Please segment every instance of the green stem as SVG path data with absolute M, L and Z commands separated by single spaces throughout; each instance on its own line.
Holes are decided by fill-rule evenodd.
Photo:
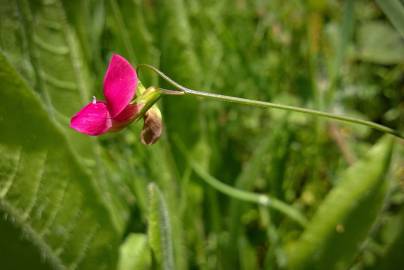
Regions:
M 369 121 L 364 120 L 342 115 L 325 112 L 304 108 L 286 105 L 279 104 L 268 102 L 248 99 L 237 97 L 218 94 L 195 90 L 187 88 L 179 84 L 170 78 L 162 72 L 156 68 L 150 65 L 144 64 L 140 64 L 137 68 L 145 67 L 152 70 L 168 82 L 179 89 L 178 93 L 179 92 L 183 92 L 184 95 L 191 95 L 205 97 L 230 102 L 258 107 L 267 108 L 271 108 L 290 111 L 298 112 L 326 118 L 334 119 L 339 121 L 357 124 L 369 127 L 380 131 L 386 133 L 390 134 L 399 138 L 404 139 L 404 135 L 395 130 L 380 124 Z M 162 90 L 162 94 L 170 94 L 169 92 L 165 93 L 166 90 Z
M 305 217 L 298 211 L 292 207 L 281 201 L 277 199 L 263 194 L 259 194 L 245 191 L 234 188 L 223 183 L 211 175 L 194 161 L 187 152 L 184 145 L 180 141 L 176 139 L 176 143 L 185 156 L 188 162 L 195 173 L 203 180 L 208 184 L 217 190 L 229 196 L 240 200 L 258 204 L 266 207 L 270 207 L 279 211 L 283 213 L 304 227 L 307 225 L 307 221 Z

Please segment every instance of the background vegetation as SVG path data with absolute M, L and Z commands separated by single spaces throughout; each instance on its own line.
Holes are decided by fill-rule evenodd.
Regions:
M 343 113 L 378 122 L 402 131 L 404 122 L 404 2 L 400 0 L 379 1 L 295 0 L 291 1 L 219 0 L 184 1 L 179 0 L 0 0 L 0 269 L 351 269 L 399 269 L 403 267 L 404 231 L 404 157 L 403 141 L 395 141 L 367 128 L 331 122 L 301 114 L 253 108 L 192 97 L 164 97 L 160 103 L 165 125 L 164 137 L 156 144 L 147 148 L 139 142 L 141 123 L 137 123 L 121 132 L 96 138 L 89 138 L 68 128 L 69 118 L 95 95 L 101 99 L 103 75 L 112 52 L 122 54 L 133 64 L 146 63 L 154 65 L 183 85 L 225 94 Z M 213 178 L 238 189 L 264 194 L 284 202 L 307 218 L 308 222 L 305 227 L 270 206 L 241 201 L 220 193 L 206 183 Z M 154 73 L 141 72 L 140 77 L 144 85 L 167 86 Z

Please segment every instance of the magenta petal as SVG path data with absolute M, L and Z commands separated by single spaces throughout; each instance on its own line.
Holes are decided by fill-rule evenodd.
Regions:
M 130 124 L 130 123 L 136 119 L 143 106 L 144 105 L 136 104 L 129 104 L 121 113 L 112 119 L 112 127 L 109 131 L 118 131 Z
M 143 106 L 143 104 L 129 104 L 122 112 L 113 118 L 113 122 L 127 122 L 133 120 L 138 114 L 141 110 Z
M 92 102 L 87 105 L 75 115 L 71 119 L 70 127 L 78 131 L 88 135 L 95 136 L 100 135 L 107 132 L 111 128 L 112 124 L 111 118 L 107 107 L 104 102 Z
M 107 101 L 109 111 L 112 117 L 114 117 L 124 110 L 129 103 L 133 98 L 135 96 L 137 84 L 137 75 L 135 70 L 127 60 L 120 56 L 114 53 L 110 62 L 106 73 L 104 79 L 104 95 Z

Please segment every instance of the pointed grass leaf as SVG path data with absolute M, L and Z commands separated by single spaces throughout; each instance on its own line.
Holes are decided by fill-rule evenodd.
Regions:
M 404 223 L 404 210 L 400 210 L 402 211 L 393 219 L 394 227 L 394 232 L 390 234 L 392 234 L 390 242 L 387 246 L 386 250 L 380 254 L 381 256 L 376 263 L 373 267 L 369 268 L 373 270 L 379 269 L 388 270 L 392 270 L 397 269 L 397 266 L 404 265 L 404 258 L 402 254 L 404 247 L 404 229 L 403 231 Z
M 383 200 L 386 194 L 388 183 L 385 178 L 390 162 L 392 147 L 392 141 L 385 137 L 375 145 L 364 159 L 356 163 L 344 172 L 338 185 L 330 192 L 322 203 L 298 242 L 289 248 L 289 269 L 347 269 L 363 241 L 364 241 L 383 204 Z
M 4 260 L 3 256 L 12 256 L 10 269 L 33 269 L 28 265 L 20 268 L 19 254 L 30 253 L 31 258 L 27 263 L 34 261 L 38 264 L 46 264 L 53 269 L 94 269 L 94 264 L 99 269 L 114 269 L 116 265 L 119 236 L 95 183 L 96 179 L 89 175 L 72 149 L 61 129 L 49 117 L 47 112 L 39 99 L 0 52 L 0 216 L 1 222 L 9 231 L 20 236 L 12 239 L 19 248 L 14 249 L 14 254 L 0 252 L 0 261 Z M 0 247 L 7 246 L 6 238 L 1 237 Z M 27 240 L 31 245 L 22 244 Z M 28 251 L 33 248 L 35 252 Z
M 172 243 L 171 232 L 171 227 L 166 203 L 163 195 L 157 186 L 152 182 L 149 186 L 149 194 L 150 198 L 149 207 L 150 207 L 149 214 L 149 223 L 148 228 L 149 244 L 154 254 L 156 260 L 161 269 L 167 270 L 171 270 L 176 269 L 174 266 L 174 259 Z
M 176 270 L 182 270 L 189 269 L 187 263 L 186 248 L 186 244 L 184 232 L 185 230 L 184 226 L 186 225 L 180 216 L 178 207 L 180 203 L 180 198 L 179 187 L 176 181 L 178 178 L 178 172 L 176 168 L 176 164 L 173 160 L 173 153 L 171 152 L 169 144 L 167 140 L 163 139 L 156 144 L 148 149 L 146 165 L 151 172 L 150 176 L 152 179 L 156 179 L 156 184 L 164 191 L 164 195 L 170 219 L 172 237 L 176 241 L 172 243 L 175 257 L 174 260 L 176 264 Z
M 402 1 L 398 0 L 376 0 L 377 3 L 386 15 L 387 17 L 398 31 L 404 39 L 404 4 Z
M 196 87 L 200 85 L 202 72 L 200 68 L 199 60 L 196 55 L 192 35 L 192 30 L 184 0 L 173 0 L 170 2 L 163 0 L 159 0 L 155 2 L 159 7 L 156 13 L 160 27 L 161 36 L 158 42 L 161 53 L 160 57 L 161 61 L 160 66 L 162 70 L 166 70 L 170 75 L 176 78 L 179 82 Z M 164 109 L 165 121 L 167 128 L 172 130 L 172 134 L 180 137 L 188 147 L 195 145 L 196 140 L 191 138 L 197 138 L 199 135 L 201 116 L 201 104 L 197 100 L 187 97 L 180 98 L 168 99 L 164 99 Z M 183 122 L 189 125 L 178 125 L 178 118 Z
M 150 269 L 151 264 L 151 260 L 150 251 L 147 241 L 147 236 L 143 234 L 131 233 L 127 238 L 120 248 L 120 258 L 118 268 L 118 270 L 134 270 L 141 269 L 143 270 Z
M 364 24 L 359 28 L 358 39 L 358 52 L 357 56 L 360 60 L 378 64 L 398 64 L 404 62 L 404 45 L 403 38 L 389 25 L 387 23 L 375 21 Z

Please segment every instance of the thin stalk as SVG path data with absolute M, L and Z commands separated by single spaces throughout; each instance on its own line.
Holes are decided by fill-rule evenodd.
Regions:
M 176 139 L 176 143 L 185 156 L 188 163 L 195 173 L 203 180 L 208 184 L 217 190 L 229 196 L 239 200 L 258 204 L 259 205 L 272 208 L 277 210 L 283 213 L 304 227 L 307 225 L 307 219 L 298 211 L 292 207 L 281 201 L 275 198 L 273 198 L 264 194 L 259 194 L 251 192 L 240 190 L 233 187 L 227 185 L 223 183 L 211 175 L 194 161 L 187 152 L 184 145 L 180 141 Z
M 204 97 L 240 104 L 253 106 L 258 107 L 267 108 L 271 108 L 290 111 L 298 112 L 308 114 L 315 116 L 328 118 L 343 122 L 351 123 L 366 126 L 377 130 L 386 133 L 390 134 L 399 138 L 404 139 L 404 135 L 395 130 L 380 124 L 375 123 L 370 121 L 364 120 L 342 115 L 315 110 L 293 106 L 285 105 L 262 101 L 230 96 L 206 92 L 187 88 L 179 84 L 170 78 L 162 72 L 156 68 L 150 65 L 145 64 L 141 64 L 137 66 L 137 69 L 144 67 L 152 70 L 168 82 L 179 89 L 178 92 L 182 92 L 186 95 L 190 95 Z M 165 93 L 164 89 L 162 92 L 164 94 L 170 94 L 169 92 Z

